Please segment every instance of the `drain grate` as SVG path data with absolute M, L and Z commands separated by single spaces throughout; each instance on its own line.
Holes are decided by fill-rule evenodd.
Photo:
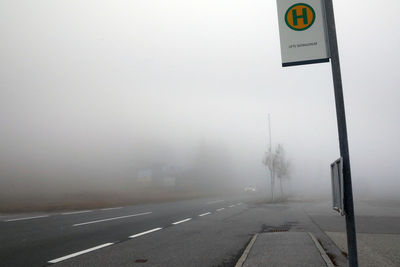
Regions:
M 286 224 L 285 225 L 277 226 L 268 226 L 264 224 L 263 226 L 262 224 L 262 228 L 261 232 L 264 233 L 284 232 L 288 232 L 290 230 L 291 226 Z
M 290 230 L 286 229 L 275 229 L 268 231 L 269 232 L 287 232 Z

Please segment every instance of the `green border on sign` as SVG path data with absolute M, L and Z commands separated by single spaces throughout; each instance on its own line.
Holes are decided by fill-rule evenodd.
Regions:
M 316 17 L 314 9 L 309 5 L 304 3 L 298 3 L 289 7 L 285 14 L 285 22 L 290 29 L 297 31 L 302 31 L 306 30 L 312 26 L 315 20 L 315 16 Z M 313 19 L 312 21 L 306 28 L 300 29 L 295 28 L 291 26 L 288 22 L 287 17 L 289 10 L 290 10 L 294 7 L 299 5 L 303 5 L 307 7 L 312 11 L 313 15 Z

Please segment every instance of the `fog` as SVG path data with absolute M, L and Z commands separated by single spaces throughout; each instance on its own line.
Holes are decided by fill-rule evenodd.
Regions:
M 155 196 L 168 192 L 168 198 L 226 194 L 241 192 L 245 186 L 252 185 L 262 190 L 268 189 L 269 175 L 262 161 L 268 146 L 267 113 L 271 115 L 272 145 L 283 144 L 291 164 L 291 176 L 284 188 L 295 197 L 330 197 L 330 163 L 339 158 L 339 149 L 331 69 L 329 63 L 286 68 L 281 67 L 276 1 L 209 1 L 160 0 L 124 1 L 19 1 L 3 0 L 0 4 L 0 198 L 16 201 L 33 196 L 70 197 L 79 194 L 104 193 L 110 195 Z M 334 1 L 346 107 L 354 193 L 356 199 L 375 198 L 396 198 L 399 186 L 400 86 L 398 45 L 400 37 L 396 22 L 400 4 L 394 0 L 384 1 Z

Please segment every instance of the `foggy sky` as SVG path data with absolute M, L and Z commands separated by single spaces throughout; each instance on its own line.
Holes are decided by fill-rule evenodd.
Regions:
M 211 146 L 218 144 L 228 154 L 232 169 L 240 183 L 262 185 L 269 176 L 261 162 L 268 145 L 267 114 L 272 114 L 272 144 L 282 143 L 292 164 L 292 189 L 311 192 L 318 188 L 330 194 L 330 180 L 329 164 L 339 157 L 336 117 L 330 63 L 287 68 L 281 67 L 276 1 L 272 0 L 257 1 L 215 0 L 189 1 L 185 0 L 79 1 L 28 1 L 2 0 L 0 8 L 0 175 L 18 177 L 21 186 L 32 177 L 46 177 L 51 180 L 68 179 L 71 183 L 84 180 L 107 179 L 111 177 L 133 175 L 130 171 L 152 162 L 163 162 L 184 169 L 193 164 L 198 144 L 204 141 Z M 334 1 L 342 72 L 355 196 L 360 197 L 366 194 L 395 196 L 399 187 L 400 118 L 399 35 L 397 20 L 400 4 L 396 0 L 378 1 Z

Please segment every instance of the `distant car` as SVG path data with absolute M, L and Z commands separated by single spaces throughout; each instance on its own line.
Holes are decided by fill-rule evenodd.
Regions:
M 244 188 L 244 191 L 247 193 L 255 193 L 256 192 L 256 188 L 252 186 L 248 186 Z

